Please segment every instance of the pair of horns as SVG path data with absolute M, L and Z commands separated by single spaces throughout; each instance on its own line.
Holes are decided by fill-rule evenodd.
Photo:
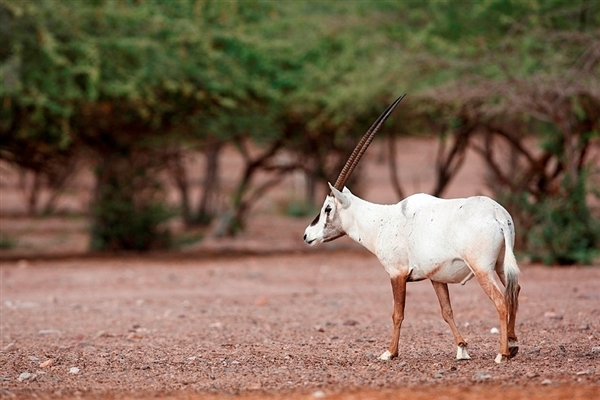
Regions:
M 380 129 L 399 102 L 407 95 L 405 94 L 396 99 L 377 119 L 365 134 L 357 145 L 349 158 L 343 168 L 334 185 L 334 188 L 338 190 L 342 190 L 349 177 L 362 157 L 364 153 L 372 141 L 374 136 Z

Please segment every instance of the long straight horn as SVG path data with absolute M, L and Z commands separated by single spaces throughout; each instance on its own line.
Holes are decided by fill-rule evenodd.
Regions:
M 343 168 L 334 185 L 335 189 L 342 190 L 345 184 L 366 150 L 372 141 L 375 135 L 380 129 L 399 102 L 404 98 L 406 93 L 398 98 L 391 104 L 388 107 L 377 119 L 365 134 L 357 145 L 349 158 Z

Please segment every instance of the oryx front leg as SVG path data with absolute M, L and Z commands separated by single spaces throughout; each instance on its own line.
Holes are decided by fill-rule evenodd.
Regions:
M 398 350 L 401 326 L 404 318 L 404 314 L 406 294 L 406 288 L 407 276 L 402 275 L 400 276 L 392 277 L 391 281 L 394 305 L 392 317 L 393 325 L 392 338 L 389 347 L 379 358 L 383 360 L 389 360 L 398 356 Z
M 432 284 L 439 301 L 441 312 L 443 318 L 449 326 L 453 334 L 457 349 L 456 360 L 467 360 L 471 359 L 466 349 L 467 343 L 459 332 L 454 320 L 449 294 L 448 285 L 444 283 L 432 281 Z

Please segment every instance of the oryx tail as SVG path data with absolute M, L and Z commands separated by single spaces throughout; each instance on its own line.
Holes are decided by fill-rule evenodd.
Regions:
M 509 315 L 515 315 L 518 309 L 518 301 L 519 287 L 518 280 L 520 271 L 513 251 L 515 234 L 514 231 L 514 224 L 510 215 L 502 227 L 505 243 L 505 251 L 503 265 L 504 276 L 506 281 L 505 294 L 505 298 L 507 303 Z

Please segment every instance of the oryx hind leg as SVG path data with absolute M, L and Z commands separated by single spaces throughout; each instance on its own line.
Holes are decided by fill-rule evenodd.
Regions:
M 509 358 L 513 358 L 517 355 L 519 348 L 518 340 L 515 331 L 516 317 L 517 309 L 518 308 L 514 307 L 509 310 L 508 331 L 508 343 L 509 349 L 510 355 L 509 353 Z M 520 291 L 520 284 L 517 287 L 517 298 Z
M 448 285 L 445 283 L 431 281 L 440 305 L 442 317 L 449 326 L 453 334 L 457 349 L 456 360 L 466 360 L 471 359 L 466 349 L 467 345 L 466 342 L 460 333 L 455 323 L 449 295 Z
M 486 294 L 494 304 L 498 313 L 500 325 L 500 350 L 495 360 L 496 363 L 501 363 L 507 361 L 510 357 L 510 353 L 508 343 L 508 309 L 505 297 L 495 280 L 493 276 L 493 269 L 491 268 L 482 270 L 474 265 L 471 265 L 473 271 L 480 285 Z
M 514 307 L 509 309 L 508 310 L 507 337 L 509 350 L 509 359 L 514 357 L 517 355 L 519 348 L 518 339 L 515 330 L 517 309 L 518 308 Z M 503 267 L 503 256 L 497 261 L 495 270 L 501 282 L 504 287 L 507 285 Z M 517 298 L 520 291 L 520 284 L 517 287 Z

